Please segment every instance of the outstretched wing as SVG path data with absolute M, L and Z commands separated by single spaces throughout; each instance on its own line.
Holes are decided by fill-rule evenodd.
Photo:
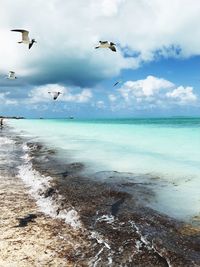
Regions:
M 107 44 L 109 42 L 107 41 L 99 41 L 99 43 L 103 44 Z
M 53 100 L 56 100 L 61 93 L 62 92 L 47 92 L 53 96 Z
M 28 33 L 29 35 L 29 31 L 21 29 L 13 29 L 15 30 L 10 30 L 16 32 L 21 32 L 22 34 L 22 40 L 25 41 L 29 41 L 27 42 L 31 41 L 29 39 Z
M 116 50 L 115 46 L 110 46 L 109 48 L 114 52 L 116 52 Z
M 32 42 L 30 43 L 29 44 L 29 49 L 33 46 L 33 42 Z
M 9 75 L 7 75 L 11 78 L 14 78 L 15 76 L 15 72 L 13 71 L 9 71 Z
M 114 87 L 119 84 L 119 81 L 118 81 L 112 86 Z

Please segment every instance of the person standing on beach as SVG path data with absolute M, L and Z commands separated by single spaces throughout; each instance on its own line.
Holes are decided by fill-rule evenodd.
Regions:
M 2 129 L 3 126 L 3 118 L 0 119 L 0 125 Z

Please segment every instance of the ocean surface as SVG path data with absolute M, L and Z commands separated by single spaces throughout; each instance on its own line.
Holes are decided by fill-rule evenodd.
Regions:
M 178 219 L 190 221 L 195 217 L 200 216 L 200 118 L 168 118 L 164 119 L 116 119 L 96 120 L 42 119 L 9 120 L 5 122 L 13 128 L 14 133 L 22 138 L 44 143 L 48 147 L 56 150 L 58 159 L 62 162 L 66 160 L 69 162 L 82 162 L 86 167 L 84 171 L 92 179 L 96 179 L 104 181 L 109 178 L 110 173 L 115 173 L 115 179 L 131 182 L 132 178 L 137 179 L 137 182 L 145 183 L 154 193 L 154 197 L 149 201 L 148 206 L 158 211 Z

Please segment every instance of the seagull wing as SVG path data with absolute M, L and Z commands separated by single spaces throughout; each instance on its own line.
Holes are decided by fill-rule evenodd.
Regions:
M 21 32 L 22 34 L 22 40 L 25 41 L 30 41 L 29 38 L 28 33 L 29 35 L 29 31 L 21 29 L 13 29 L 15 30 L 10 30 L 16 32 Z
M 119 85 L 119 81 L 118 81 L 112 86 L 115 87 L 118 83 Z
M 99 41 L 99 43 L 103 44 L 107 44 L 109 42 L 107 41 Z
M 53 99 L 56 100 L 58 98 L 59 94 L 58 93 L 54 93 Z
M 109 48 L 114 52 L 116 52 L 116 50 L 115 46 L 110 46 Z
M 9 75 L 7 75 L 11 78 L 14 78 L 15 76 L 15 72 L 13 71 L 9 71 Z
M 33 46 L 33 42 L 32 42 L 30 43 L 29 44 L 29 49 Z

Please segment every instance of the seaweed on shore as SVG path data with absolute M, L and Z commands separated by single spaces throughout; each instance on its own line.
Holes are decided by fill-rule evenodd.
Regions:
M 28 225 L 28 223 L 32 222 L 36 222 L 35 221 L 34 219 L 38 217 L 37 216 L 36 214 L 29 214 L 23 218 L 17 218 L 17 219 L 19 222 L 20 223 L 16 226 L 14 227 L 24 227 Z

